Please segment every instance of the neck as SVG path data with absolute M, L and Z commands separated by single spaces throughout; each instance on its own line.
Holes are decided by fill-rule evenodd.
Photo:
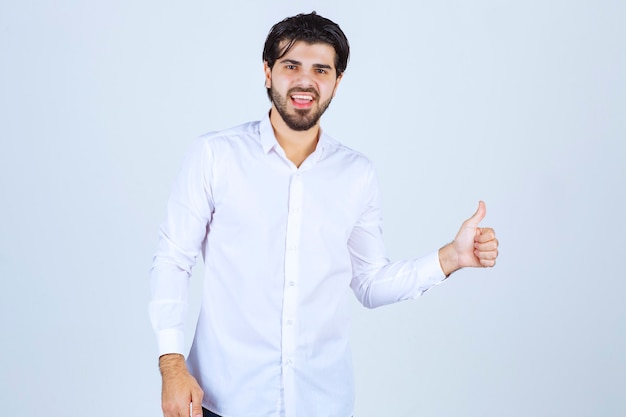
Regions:
M 290 161 L 299 167 L 304 160 L 315 150 L 320 132 L 319 122 L 309 130 L 303 131 L 296 131 L 290 128 L 286 124 L 276 109 L 273 106 L 270 113 L 270 121 L 272 125 L 276 139 Z

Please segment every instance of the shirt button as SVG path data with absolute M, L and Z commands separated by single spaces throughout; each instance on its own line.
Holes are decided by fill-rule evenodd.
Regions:
M 293 361 L 290 359 L 289 358 L 286 362 L 288 366 L 292 366 L 293 365 Z
M 287 324 L 290 325 L 294 324 L 293 323 L 293 320 L 287 320 Z
M 289 284 L 291 286 L 295 286 L 295 281 L 290 281 Z

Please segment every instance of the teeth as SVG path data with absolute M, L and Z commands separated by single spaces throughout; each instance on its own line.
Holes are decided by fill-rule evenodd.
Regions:
M 312 101 L 314 99 L 310 96 L 304 95 L 292 95 L 292 97 L 293 99 L 306 100 Z

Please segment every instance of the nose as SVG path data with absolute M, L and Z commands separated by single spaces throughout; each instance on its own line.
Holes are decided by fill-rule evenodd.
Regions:
M 297 87 L 308 88 L 314 87 L 314 83 L 313 79 L 311 75 L 304 71 L 303 71 L 298 74 L 295 84 Z

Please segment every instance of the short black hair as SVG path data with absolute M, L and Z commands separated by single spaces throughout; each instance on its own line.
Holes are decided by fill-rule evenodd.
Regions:
M 297 41 L 301 41 L 311 44 L 323 43 L 331 45 L 335 51 L 335 65 L 337 78 L 345 71 L 349 58 L 349 43 L 344 33 L 338 25 L 332 21 L 319 15 L 314 11 L 308 14 L 299 14 L 295 16 L 286 18 L 272 27 L 265 42 L 262 58 L 267 63 L 270 68 L 273 68 L 275 62 L 289 52 L 289 51 Z M 281 49 L 280 45 L 283 41 L 287 41 Z

